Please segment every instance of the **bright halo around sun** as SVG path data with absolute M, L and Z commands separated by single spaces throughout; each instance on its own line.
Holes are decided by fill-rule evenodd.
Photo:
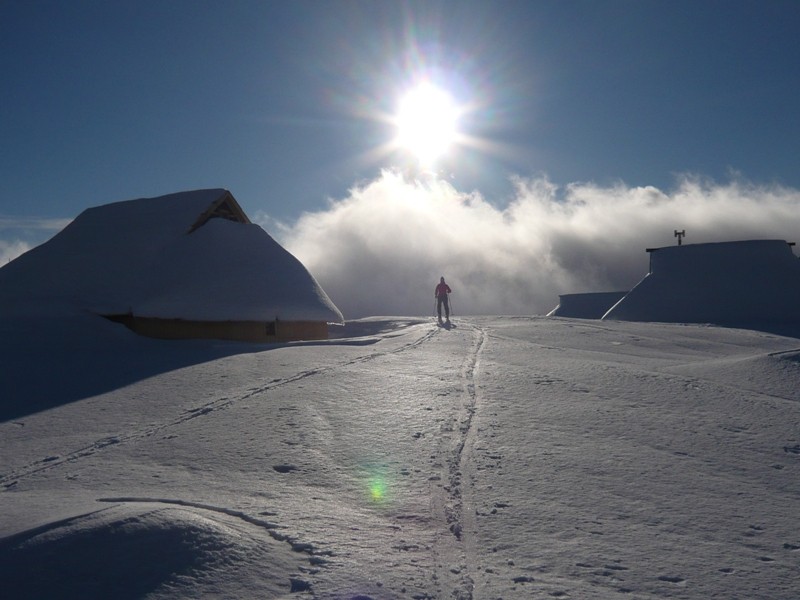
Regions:
M 396 144 L 411 154 L 424 166 L 430 166 L 445 155 L 454 144 L 458 136 L 458 122 L 460 110 L 448 92 L 428 82 L 419 85 L 405 94 L 400 100 L 394 121 L 397 131 Z

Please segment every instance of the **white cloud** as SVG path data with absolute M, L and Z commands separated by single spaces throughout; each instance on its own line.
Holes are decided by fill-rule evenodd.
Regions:
M 800 231 L 800 191 L 776 186 L 760 186 L 738 180 L 723 184 L 685 177 L 673 191 L 665 192 L 652 187 L 602 186 L 580 182 L 559 188 L 545 178 L 515 179 L 516 196 L 504 209 L 491 204 L 478 193 L 462 193 L 443 180 L 409 181 L 395 172 L 385 172 L 376 180 L 354 188 L 346 199 L 331 201 L 326 210 L 304 214 L 293 226 L 281 225 L 273 234 L 307 266 L 348 319 L 377 314 L 386 315 L 433 314 L 433 288 L 443 274 L 452 288 L 455 314 L 541 314 L 556 306 L 559 293 L 628 290 L 646 274 L 649 265 L 645 248 L 676 244 L 674 229 L 686 230 L 685 243 L 757 239 L 793 239 Z
M 0 268 L 12 260 L 31 249 L 30 246 L 25 242 L 19 240 L 9 241 L 11 242 L 0 240 Z
M 258 210 L 255 214 L 251 216 L 251 221 L 270 233 L 275 238 L 280 238 L 288 234 L 291 230 L 291 226 L 279 220 L 274 218 L 262 210 Z
M 0 231 L 5 238 L 0 240 L 0 268 L 6 264 L 32 248 L 44 242 L 69 224 L 71 219 L 7 216 L 0 215 Z
M 17 229 L 22 230 L 35 231 L 58 232 L 68 225 L 72 219 L 63 219 L 55 218 L 49 219 L 34 217 L 14 217 L 0 216 L 0 230 Z

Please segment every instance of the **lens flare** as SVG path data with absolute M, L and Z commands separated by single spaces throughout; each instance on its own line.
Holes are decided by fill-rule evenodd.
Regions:
M 363 466 L 363 478 L 361 479 L 364 492 L 368 500 L 374 504 L 383 504 L 389 500 L 391 484 L 390 481 L 390 468 L 384 464 L 373 464 Z
M 381 476 L 373 476 L 369 483 L 369 489 L 370 497 L 373 501 L 378 502 L 385 500 L 387 493 L 387 481 Z

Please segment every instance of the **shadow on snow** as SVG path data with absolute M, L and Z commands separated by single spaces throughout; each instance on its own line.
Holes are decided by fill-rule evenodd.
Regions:
M 331 340 L 269 344 L 258 344 L 217 340 L 160 340 L 140 337 L 122 326 L 93 315 L 86 314 L 77 318 L 0 319 L 0 422 L 4 422 L 118 389 L 160 374 L 234 355 L 261 352 L 289 346 L 344 344 L 363 345 L 374 343 L 379 338 L 369 337 L 398 327 L 398 323 L 386 319 L 332 328 Z

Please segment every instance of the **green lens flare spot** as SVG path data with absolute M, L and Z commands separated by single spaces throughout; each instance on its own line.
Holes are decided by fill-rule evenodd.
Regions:
M 385 499 L 387 490 L 387 485 L 385 480 L 380 477 L 376 477 L 371 480 L 369 487 L 370 496 L 373 501 L 380 501 Z

